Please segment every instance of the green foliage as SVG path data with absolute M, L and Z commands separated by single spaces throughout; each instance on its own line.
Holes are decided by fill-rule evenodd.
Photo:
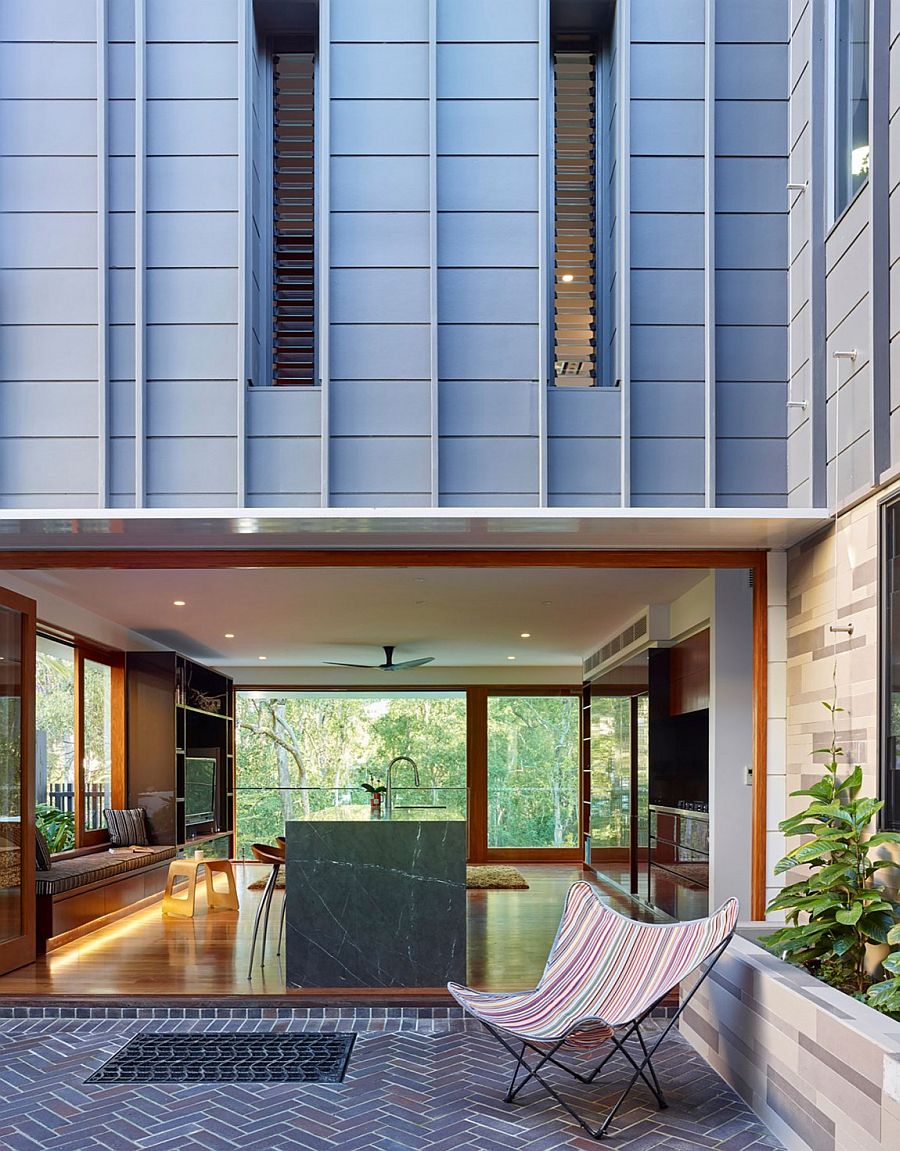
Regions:
M 898 948 L 890 953 L 883 963 L 883 969 L 887 974 L 887 978 L 869 987 L 867 991 L 867 1003 L 900 1021 L 900 924 L 895 924 L 887 934 L 887 943 Z
M 37 803 L 35 809 L 35 820 L 37 829 L 42 832 L 52 853 L 64 851 L 74 847 L 75 837 L 75 817 L 73 812 L 64 812 L 51 805 L 44 803 Z
M 880 867 L 893 866 L 892 861 L 871 859 L 870 850 L 884 844 L 900 844 L 900 835 L 888 831 L 869 836 L 868 827 L 884 803 L 858 794 L 862 783 L 862 767 L 856 766 L 843 780 L 839 776 L 836 718 L 841 709 L 825 702 L 831 716 L 832 734 L 824 776 L 809 788 L 791 793 L 812 800 L 803 811 L 779 823 L 780 829 L 790 836 L 804 837 L 774 868 L 777 875 L 804 865 L 808 870 L 802 879 L 787 886 L 768 906 L 767 912 L 785 911 L 787 925 L 763 940 L 768 949 L 806 967 L 839 988 L 859 996 L 865 994 L 868 981 L 865 965 L 866 944 L 887 942 L 899 909 L 873 882 Z

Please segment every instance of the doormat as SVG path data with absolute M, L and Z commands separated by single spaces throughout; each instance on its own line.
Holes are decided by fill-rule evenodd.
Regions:
M 507 865 L 475 865 L 467 866 L 467 889 L 516 889 L 521 890 L 530 889 L 528 884 L 521 873 L 514 867 Z
M 89 1083 L 304 1082 L 315 1083 L 334 1083 L 343 1081 L 356 1035 L 352 1033 L 248 1033 L 244 1032 L 187 1034 L 152 1032 L 137 1035 L 85 1081 Z

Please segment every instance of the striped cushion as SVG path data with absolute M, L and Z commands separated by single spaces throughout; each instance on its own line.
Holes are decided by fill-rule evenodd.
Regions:
M 36 856 L 35 865 L 37 870 L 41 871 L 50 869 L 52 862 L 50 848 L 42 832 L 37 828 L 35 829 L 36 849 Z
M 171 847 L 153 847 L 149 851 L 125 855 L 114 855 L 107 851 L 54 862 L 51 870 L 37 871 L 36 876 L 36 895 L 56 895 L 123 874 L 141 869 L 175 857 L 177 848 Z
M 149 843 L 146 826 L 145 813 L 143 807 L 133 809 L 104 809 L 104 816 L 106 820 L 111 842 L 114 846 L 145 846 Z
M 707 919 L 665 925 L 647 924 L 628 919 L 604 905 L 594 887 L 582 880 L 570 889 L 557 936 L 539 986 L 532 991 L 508 994 L 483 993 L 452 983 L 447 988 L 461 1005 L 484 1023 L 539 1044 L 565 1039 L 575 1047 L 597 1047 L 617 1029 L 637 1019 L 702 963 L 733 932 L 739 908 L 733 898 Z

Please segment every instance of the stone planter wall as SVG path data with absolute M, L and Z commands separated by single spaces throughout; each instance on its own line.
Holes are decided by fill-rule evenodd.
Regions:
M 737 937 L 684 1012 L 681 1033 L 748 1104 L 790 1151 L 896 1151 L 900 1146 L 900 1024 L 774 957 L 746 939 Z M 753 927 L 740 929 L 753 938 Z

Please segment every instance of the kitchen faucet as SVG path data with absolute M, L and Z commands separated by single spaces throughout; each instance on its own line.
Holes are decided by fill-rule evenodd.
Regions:
M 393 793 L 392 770 L 397 763 L 402 762 L 407 762 L 412 766 L 414 779 L 414 784 L 417 788 L 420 784 L 420 778 L 417 765 L 411 757 L 405 755 L 401 755 L 394 758 L 388 766 L 386 776 L 386 784 L 385 807 L 387 815 L 391 813 L 393 802 Z

